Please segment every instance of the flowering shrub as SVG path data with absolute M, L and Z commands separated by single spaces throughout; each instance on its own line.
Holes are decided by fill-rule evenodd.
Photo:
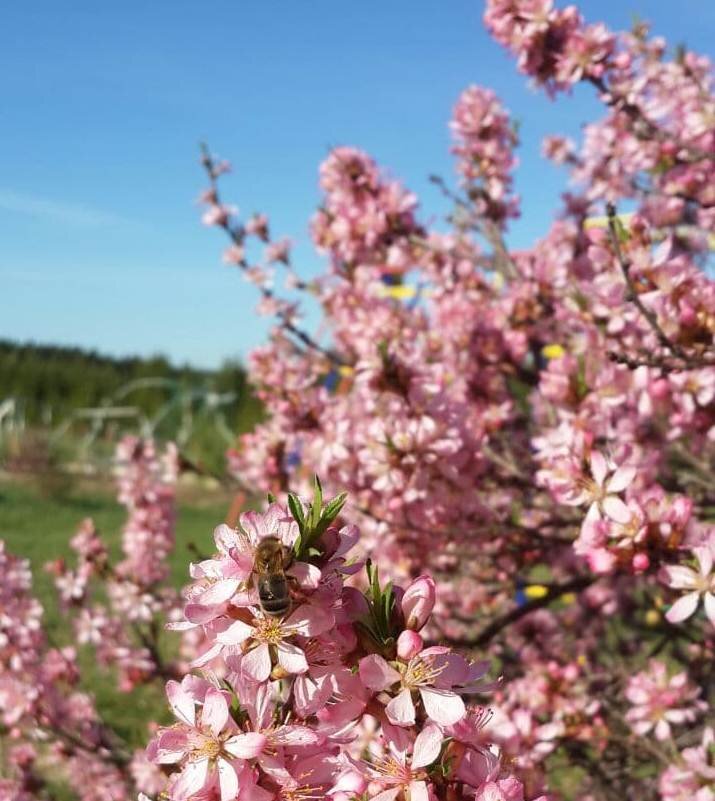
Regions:
M 322 199 L 309 228 L 327 269 L 310 280 L 297 272 L 288 238 L 275 238 L 264 213 L 245 219 L 222 199 L 219 182 L 230 166 L 202 151 L 210 186 L 201 195 L 204 222 L 229 236 L 224 261 L 258 288 L 260 313 L 276 317 L 269 342 L 251 355 L 251 374 L 267 416 L 228 456 L 231 470 L 244 491 L 289 499 L 215 531 L 215 552 L 195 562 L 183 597 L 167 587 L 166 559 L 172 546 L 173 450 L 163 463 L 150 442 L 123 444 L 122 500 L 128 511 L 123 560 L 114 567 L 90 522 L 74 538 L 77 566 L 54 565 L 62 604 L 75 612 L 78 641 L 94 645 L 100 664 L 116 666 L 122 689 L 163 682 L 177 722 L 154 729 L 147 754 L 131 754 L 102 723 L 89 696 L 80 691 L 74 649 L 56 649 L 46 640 L 24 563 L 1 552 L 0 695 L 9 776 L 0 787 L 9 798 L 28 799 L 42 786 L 40 763 L 57 760 L 83 801 L 145 794 L 177 801 L 284 798 L 516 801 L 531 799 L 714 801 L 715 522 L 715 284 L 708 275 L 715 217 L 715 104 L 709 60 L 681 47 L 673 53 L 642 24 L 618 34 L 548 0 L 486 0 L 484 22 L 537 88 L 562 102 L 579 82 L 592 87 L 603 105 L 603 116 L 585 126 L 581 144 L 554 134 L 544 141 L 544 154 L 567 171 L 572 187 L 549 230 L 527 250 L 509 248 L 508 225 L 521 211 L 514 187 L 518 138 L 508 112 L 492 91 L 472 85 L 457 99 L 451 124 L 457 184 L 432 176 L 452 207 L 444 222 L 429 226 L 416 196 L 356 147 L 336 147 L 319 168 Z M 301 322 L 301 296 L 321 308 L 320 337 Z M 162 620 L 181 635 L 181 653 L 167 658 L 159 632 Z M 324 506 L 320 486 L 308 505 L 316 473 L 336 499 Z M 273 571 L 256 571 L 269 547 Z
M 446 647 L 426 647 L 422 635 L 436 601 L 433 580 L 423 575 L 406 587 L 380 584 L 377 569 L 367 564 L 368 584 L 364 594 L 343 581 L 364 567 L 351 553 L 360 536 L 355 525 L 334 526 L 346 499 L 343 494 L 324 505 L 318 483 L 311 506 L 290 495 L 290 511 L 273 502 L 264 514 L 247 511 L 234 531 L 223 524 L 214 532 L 219 555 L 195 566 L 184 612 L 187 626 L 199 626 L 212 646 L 194 661 L 194 666 L 213 665 L 204 679 L 192 674 L 166 684 L 167 697 L 178 722 L 157 732 L 146 753 L 151 762 L 172 767 L 165 792 L 168 799 L 230 799 L 374 798 L 384 801 L 433 797 L 523 800 L 523 785 L 507 772 L 482 732 L 486 717 L 482 708 L 464 701 L 495 686 L 483 681 L 489 664 L 471 662 Z M 266 612 L 260 592 L 260 576 L 252 578 L 262 541 L 278 540 L 291 566 L 286 574 L 281 561 L 276 576 L 292 580 L 293 610 L 279 617 Z
M 277 318 L 268 343 L 251 354 L 250 371 L 268 417 L 228 457 L 236 479 L 252 491 L 306 494 L 315 472 L 332 492 L 347 488 L 352 500 L 344 518 L 362 528 L 361 549 L 398 583 L 429 574 L 439 592 L 425 648 L 453 646 L 499 659 L 506 681 L 495 691 L 489 732 L 530 792 L 557 791 L 576 796 L 558 777 L 564 765 L 581 769 L 572 780 L 584 798 L 658 798 L 711 723 L 714 600 L 715 284 L 708 276 L 708 251 L 713 247 L 715 138 L 711 66 L 707 59 L 682 48 L 673 53 L 641 23 L 623 34 L 584 21 L 575 6 L 559 9 L 549 0 L 486 0 L 484 20 L 496 40 L 516 56 L 519 70 L 555 99 L 579 82 L 591 86 L 605 107 L 603 117 L 587 125 L 580 145 L 554 134 L 544 141 L 545 156 L 568 170 L 572 185 L 551 228 L 530 249 L 515 251 L 508 245 L 508 223 L 520 212 L 513 179 L 518 138 L 507 111 L 492 91 L 472 85 L 457 99 L 451 123 L 458 187 L 435 175 L 433 180 L 453 206 L 442 226 L 427 226 L 416 196 L 357 148 L 333 149 L 319 170 L 322 201 L 311 222 L 312 238 L 327 265 L 324 273 L 310 280 L 299 275 L 286 240 L 274 240 L 265 214 L 245 221 L 221 199 L 218 177 L 229 170 L 205 149 L 207 222 L 223 229 L 230 241 L 225 260 L 259 288 L 259 312 Z M 374 654 L 359 676 L 388 695 L 386 719 L 397 728 L 414 719 L 415 692 Z M 429 721 L 443 727 L 461 709 L 459 687 L 426 684 L 417 687 Z M 301 294 L 321 306 L 321 338 L 301 324 Z M 692 770 L 705 797 L 713 793 L 712 780 Z M 404 640 L 404 654 L 420 655 L 423 643 Z M 439 709 L 430 710 L 432 689 L 443 693 Z

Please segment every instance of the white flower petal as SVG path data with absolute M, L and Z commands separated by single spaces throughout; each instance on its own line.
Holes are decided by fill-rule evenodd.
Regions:
M 308 664 L 303 651 L 298 647 L 289 643 L 281 642 L 277 646 L 278 663 L 290 674 L 301 674 L 307 672 L 308 668 Z
M 692 592 L 682 597 L 671 606 L 665 617 L 670 623 L 678 623 L 683 621 L 691 616 L 695 612 L 698 605 L 699 597 L 699 592 Z
M 411 696 L 410 690 L 404 688 L 396 697 L 392 698 L 385 708 L 385 711 L 389 721 L 397 726 L 412 726 L 415 722 L 415 708 Z
M 636 475 L 636 470 L 634 467 L 622 466 L 617 469 L 613 475 L 608 481 L 607 488 L 609 493 L 619 493 L 626 489 L 632 482 Z
M 611 519 L 618 523 L 625 524 L 629 523 L 632 515 L 626 504 L 617 495 L 607 495 L 603 500 L 602 504 L 604 513 Z
M 711 623 L 715 626 L 715 595 L 710 592 L 706 592 L 704 596 L 704 603 L 705 611 L 706 615 Z
M 443 739 L 442 733 L 438 726 L 431 724 L 425 727 L 416 738 L 413 749 L 412 768 L 426 767 L 436 760 L 440 752 Z
M 427 714 L 430 719 L 443 726 L 449 726 L 453 725 L 463 718 L 466 713 L 466 709 L 462 698 L 453 692 L 431 688 L 420 688 L 420 694 Z
M 593 477 L 598 486 L 603 486 L 608 470 L 607 462 L 601 453 L 597 451 L 593 451 L 590 458 L 591 472 Z
M 221 801 L 232 801 L 237 797 L 239 785 L 236 772 L 231 764 L 224 759 L 220 758 L 217 761 L 217 766 L 219 779 L 220 795 Z
M 270 675 L 272 666 L 269 648 L 266 643 L 261 643 L 260 645 L 244 655 L 241 660 L 241 674 L 259 683 L 267 680 Z

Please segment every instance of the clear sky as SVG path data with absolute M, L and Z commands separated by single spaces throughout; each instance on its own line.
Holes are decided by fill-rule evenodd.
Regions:
M 562 173 L 539 157 L 540 139 L 548 132 L 574 135 L 599 107 L 585 87 L 557 104 L 530 90 L 509 57 L 485 34 L 480 0 L 259 0 L 150 0 L 6 0 L 0 13 L 0 337 L 94 347 L 112 354 L 163 352 L 176 360 L 211 366 L 228 356 L 241 355 L 263 339 L 269 323 L 254 316 L 255 290 L 219 260 L 224 243 L 219 232 L 200 226 L 195 199 L 203 184 L 196 147 L 201 138 L 234 163 L 234 173 L 225 183 L 225 194 L 245 212 L 268 211 L 275 231 L 294 239 L 300 272 L 310 276 L 321 264 L 310 248 L 306 223 L 318 200 L 317 167 L 331 145 L 353 144 L 364 148 L 420 195 L 427 218 L 442 206 L 426 178 L 430 171 L 452 176 L 447 120 L 460 89 L 473 82 L 493 87 L 521 123 L 521 165 L 516 179 L 524 214 L 509 232 L 514 246 L 525 246 L 545 230 L 564 188 Z M 704 52 L 712 51 L 715 32 L 715 0 L 586 0 L 579 5 L 589 21 L 603 20 L 612 28 L 629 27 L 634 14 L 652 21 L 655 32 Z

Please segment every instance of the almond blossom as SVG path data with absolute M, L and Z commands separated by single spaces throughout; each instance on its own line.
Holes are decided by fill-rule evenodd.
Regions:
M 657 660 L 651 660 L 648 669 L 632 676 L 629 680 L 624 694 L 633 707 L 626 713 L 626 718 L 636 733 L 643 736 L 652 730 L 658 740 L 668 739 L 671 735 L 671 725 L 678 725 L 693 722 L 706 705 L 702 700 L 697 700 L 701 691 L 690 683 L 686 672 L 681 672 L 669 677 L 666 665 Z
M 389 752 L 386 756 L 370 765 L 368 770 L 369 776 L 373 778 L 378 787 L 385 788 L 375 793 L 370 793 L 368 797 L 376 801 L 392 801 L 399 798 L 403 801 L 427 801 L 430 797 L 430 786 L 425 768 L 435 761 L 439 755 L 443 739 L 442 733 L 437 726 L 429 725 L 422 730 L 413 743 L 411 757 L 391 743 Z
M 676 590 L 687 591 L 671 607 L 666 614 L 666 618 L 672 623 L 680 623 L 693 615 L 702 599 L 706 615 L 711 624 L 715 625 L 715 573 L 713 569 L 713 550 L 711 545 L 695 546 L 692 550 L 698 565 L 698 570 L 682 565 L 676 565 L 664 566 L 661 570 L 660 579 L 668 586 Z
M 266 681 L 277 664 L 287 674 L 301 674 L 308 671 L 308 663 L 302 648 L 289 640 L 295 640 L 296 635 L 312 637 L 322 634 L 334 625 L 334 619 L 330 611 L 304 604 L 291 613 L 285 620 L 261 616 L 253 618 L 252 624 L 237 620 L 216 636 L 217 647 L 215 654 L 229 646 L 240 646 L 241 654 L 235 661 L 238 672 L 258 682 Z M 272 648 L 275 653 L 275 660 L 272 654 Z M 205 655 L 200 662 L 206 661 Z
M 625 490 L 634 480 L 637 471 L 631 466 L 622 466 L 618 467 L 608 460 L 598 451 L 593 451 L 590 457 L 590 468 L 592 478 L 585 478 L 581 480 L 578 490 L 568 499 L 568 503 L 574 505 L 590 504 L 586 517 L 590 520 L 601 517 L 605 517 L 621 524 L 628 524 L 631 518 L 631 513 L 619 494 Z
M 178 801 L 183 801 L 194 796 L 213 781 L 218 778 L 221 801 L 230 801 L 237 796 L 242 761 L 259 756 L 266 743 L 266 736 L 258 732 L 239 733 L 235 723 L 230 715 L 226 694 L 218 689 L 190 681 L 188 676 L 182 683 L 170 682 L 165 686 L 169 703 L 179 723 L 169 728 L 162 729 L 147 750 L 148 758 L 160 764 L 179 764 L 181 770 L 172 788 L 173 797 Z
M 427 717 L 442 726 L 450 726 L 462 719 L 466 713 L 464 702 L 458 693 L 472 693 L 489 689 L 495 685 L 480 682 L 490 667 L 488 662 L 470 664 L 461 656 L 450 652 L 449 648 L 435 646 L 423 649 L 406 661 L 396 661 L 391 664 L 378 654 L 367 656 L 359 662 L 360 677 L 366 687 L 377 692 L 388 690 L 395 694 L 386 705 L 385 710 L 388 720 L 398 726 L 413 726 L 416 719 L 416 711 L 413 694 L 417 694 L 421 700 Z

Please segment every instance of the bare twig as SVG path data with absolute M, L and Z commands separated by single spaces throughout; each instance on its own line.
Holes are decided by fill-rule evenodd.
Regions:
M 279 308 L 277 313 L 284 328 L 309 348 L 323 355 L 331 362 L 340 366 L 348 364 L 343 358 L 332 350 L 324 347 L 316 341 L 306 332 L 290 320 L 288 311 Z M 207 146 L 201 143 L 202 163 L 208 175 L 214 200 L 217 205 L 222 205 L 218 189 L 217 173 L 214 161 Z M 225 231 L 233 243 L 239 247 L 243 246 L 244 236 L 243 229 L 232 226 L 227 218 L 219 224 Z M 257 287 L 265 299 L 273 301 L 277 300 L 275 293 L 267 287 L 261 285 Z M 244 271 L 249 271 L 250 265 L 243 257 L 237 265 Z

